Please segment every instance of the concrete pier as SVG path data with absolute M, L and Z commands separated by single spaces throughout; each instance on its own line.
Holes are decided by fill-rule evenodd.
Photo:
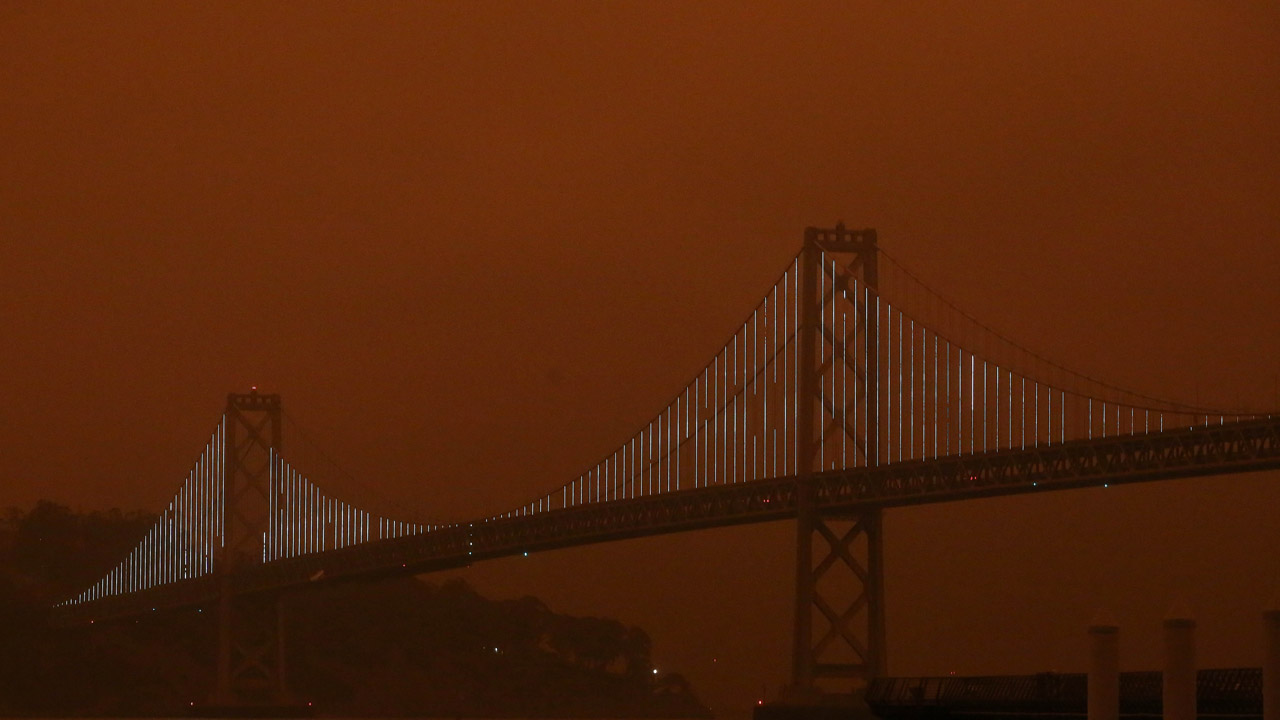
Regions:
M 1195 637 L 1195 621 L 1185 603 L 1176 602 L 1169 610 L 1163 622 L 1163 669 L 1162 702 L 1164 720 L 1197 720 L 1197 671 Z
M 1263 614 L 1263 631 L 1264 645 L 1263 668 L 1263 720 L 1280 720 L 1280 592 L 1272 600 L 1268 608 Z
M 1119 654 L 1118 649 L 1119 627 L 1109 613 L 1100 610 L 1088 628 L 1089 640 L 1089 660 L 1087 684 L 1087 720 L 1118 720 L 1120 700 L 1119 675 Z

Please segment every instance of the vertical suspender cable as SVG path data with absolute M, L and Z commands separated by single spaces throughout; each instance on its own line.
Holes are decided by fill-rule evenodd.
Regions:
M 725 484 L 729 483 L 730 469 L 730 447 L 731 437 L 729 431 L 729 394 L 730 390 L 729 381 L 729 347 L 727 343 L 723 351 L 725 360 L 721 365 L 722 378 L 721 383 L 721 394 L 720 417 L 722 438 L 721 443 L 721 472 L 720 483 Z
M 1000 385 L 999 381 L 1001 372 L 1001 368 L 996 364 L 992 362 L 994 379 L 994 425 L 995 437 L 994 446 L 997 450 L 1000 446 L 1000 419 L 999 412 L 1001 404 L 1000 397 Z
M 726 390 L 732 392 L 733 418 L 733 434 L 726 432 L 727 447 L 732 447 L 732 461 L 731 482 L 737 482 L 738 468 L 738 420 L 737 416 L 738 408 L 738 393 L 735 387 L 736 383 L 738 364 L 738 337 L 736 333 L 733 338 L 733 359 L 732 364 L 734 379 L 732 386 L 728 381 L 727 375 L 730 365 L 726 363 Z M 729 401 L 727 398 L 726 405 L 725 421 L 729 422 L 729 414 L 728 409 Z M 730 462 L 726 457 L 726 471 L 730 472 Z M 726 346 L 726 358 L 729 350 Z
M 850 432 L 850 427 L 848 415 L 849 398 L 848 393 L 848 337 L 847 314 L 844 308 L 841 308 L 841 350 L 840 354 L 841 390 L 839 403 L 841 428 L 840 468 L 847 468 L 848 456 L 847 442 Z M 854 423 L 856 428 L 856 409 Z
M 914 317 L 909 322 L 909 329 L 910 335 L 908 359 L 910 368 L 908 373 L 910 410 L 908 423 L 909 427 L 909 436 L 908 441 L 909 449 L 908 458 L 915 459 L 915 451 L 916 398 L 915 389 L 915 328 Z
M 801 449 L 799 445 L 798 430 L 800 422 L 811 422 L 811 418 L 800 418 L 799 413 L 799 399 L 801 371 L 799 360 L 801 356 L 799 347 L 802 334 L 799 321 L 801 296 L 800 291 L 800 272 L 797 259 L 794 266 L 792 300 L 790 307 L 794 341 L 792 345 L 792 401 L 791 405 L 794 415 L 791 419 L 792 435 L 790 439 L 792 464 L 792 473 L 799 475 L 800 455 Z
M 782 399 L 782 415 L 781 420 L 782 440 L 781 457 L 783 474 L 787 474 L 791 470 L 788 451 L 790 444 L 790 436 L 789 432 L 791 407 L 789 390 L 791 367 L 789 354 L 793 345 L 790 335 L 790 267 L 783 276 L 782 323 L 782 361 L 783 377 L 779 388 Z
M 886 463 L 892 463 L 894 459 L 893 447 L 896 435 L 894 418 L 895 418 L 894 388 L 893 349 L 893 306 L 886 301 L 885 306 L 885 362 L 881 365 L 885 388 L 885 414 L 884 421 L 886 453 Z
M 710 482 L 719 482 L 719 467 L 720 439 L 719 422 L 720 391 L 719 354 L 713 359 L 712 376 L 713 382 L 710 419 L 712 426 L 712 466 Z

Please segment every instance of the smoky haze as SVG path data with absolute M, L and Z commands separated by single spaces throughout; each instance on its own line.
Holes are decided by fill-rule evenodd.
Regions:
M 311 443 L 285 436 L 331 489 L 378 513 L 454 521 L 499 511 L 561 484 L 628 437 L 711 357 L 798 249 L 805 225 L 877 227 L 882 245 L 934 289 L 986 323 L 1067 367 L 1151 394 L 1224 407 L 1279 408 L 1280 7 L 1273 3 L 1124 3 L 529 3 L 381 4 L 9 3 L 0 10 L 0 368 L 0 504 L 23 506 L 44 497 L 82 508 L 160 508 L 200 451 L 229 391 L 277 391 Z M 1205 667 L 1260 663 L 1259 611 L 1280 585 L 1277 474 L 1265 473 L 892 510 L 886 515 L 889 661 L 892 674 L 1082 670 L 1085 623 L 1102 606 L 1120 619 L 1125 669 L 1156 668 L 1159 619 L 1176 596 L 1196 610 Z M 794 527 L 781 523 L 637 540 L 486 563 L 462 574 L 494 596 L 539 595 L 558 611 L 619 617 L 651 631 L 659 668 L 683 671 L 717 711 L 741 712 L 788 676 Z

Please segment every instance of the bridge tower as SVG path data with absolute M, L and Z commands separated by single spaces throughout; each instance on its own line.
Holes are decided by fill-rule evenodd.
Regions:
M 279 394 L 259 394 L 255 388 L 249 394 L 228 394 L 226 412 L 224 487 L 224 540 L 217 568 L 220 578 L 217 679 L 213 703 L 223 707 L 276 706 L 287 704 L 283 636 L 283 615 L 280 594 L 272 593 L 237 595 L 235 581 L 238 571 L 263 562 L 263 542 L 269 523 L 272 457 L 280 452 L 282 442 L 281 401 Z
M 813 473 L 831 466 L 834 450 L 819 438 L 840 436 L 846 463 L 875 465 L 879 458 L 876 400 L 879 396 L 879 355 L 877 237 L 874 229 L 848 230 L 841 222 L 833 229 L 806 228 L 800 259 L 797 436 L 797 543 L 792 692 L 801 701 L 827 690 L 848 694 L 886 671 L 882 522 L 879 508 L 852 514 L 828 514 L 816 509 Z M 832 391 L 838 373 L 854 382 L 848 408 L 836 407 Z M 865 409 L 856 430 L 846 422 L 851 409 L 857 419 L 859 405 Z M 837 325 L 834 319 L 843 315 L 852 320 L 852 327 Z

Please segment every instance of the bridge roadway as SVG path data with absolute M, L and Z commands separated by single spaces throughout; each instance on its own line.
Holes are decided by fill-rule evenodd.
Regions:
M 1075 488 L 1254 471 L 1280 468 L 1280 416 L 1144 434 L 1111 436 L 1015 450 L 1003 450 L 816 473 L 811 477 L 817 507 L 826 515 L 863 510 Z M 255 565 L 230 579 L 236 593 L 274 592 L 327 583 L 431 572 L 467 566 L 474 562 L 530 552 L 708 528 L 781 520 L 795 516 L 796 476 L 785 476 L 771 479 L 682 490 L 633 499 L 617 500 L 480 523 L 463 524 L 419 535 L 368 543 Z M 132 617 L 153 611 L 211 604 L 218 597 L 221 579 L 217 574 L 55 610 L 55 620 L 64 625 Z

